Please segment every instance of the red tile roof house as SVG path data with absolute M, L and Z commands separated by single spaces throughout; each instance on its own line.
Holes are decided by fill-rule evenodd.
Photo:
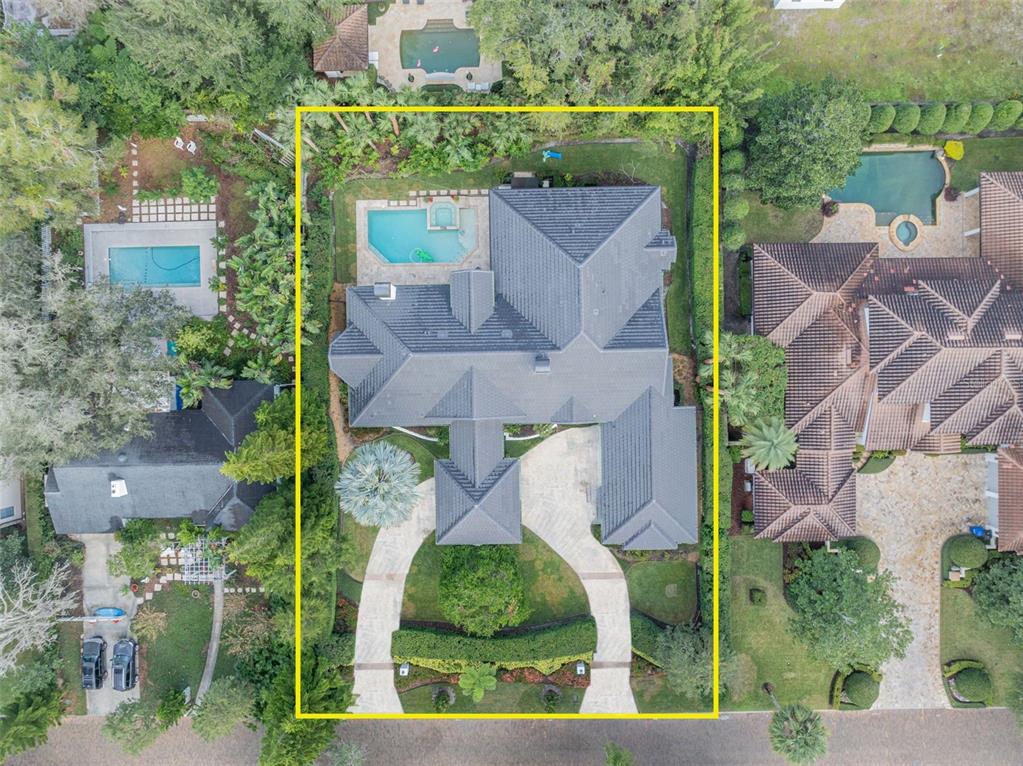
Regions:
M 825 541 L 856 535 L 856 477 L 851 458 L 857 443 L 867 450 L 916 450 L 931 453 L 956 453 L 965 445 L 1000 445 L 1000 508 L 999 548 L 1023 551 L 1023 452 L 1006 448 L 1023 444 L 1023 172 L 981 174 L 981 256 L 952 258 L 880 258 L 876 243 L 758 244 L 753 247 L 754 291 L 754 331 L 784 348 L 790 376 L 785 405 L 785 422 L 796 434 L 800 445 L 794 467 L 754 475 L 755 531 L 758 537 L 779 541 Z
M 364 4 L 346 6 L 327 13 L 327 20 L 334 30 L 328 38 L 314 45 L 312 59 L 313 70 L 330 78 L 339 78 L 367 70 L 369 49 L 368 36 L 368 7 Z

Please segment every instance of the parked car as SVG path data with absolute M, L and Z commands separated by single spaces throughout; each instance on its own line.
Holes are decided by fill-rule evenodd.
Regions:
M 136 640 L 129 638 L 124 638 L 117 641 L 113 649 L 111 664 L 113 675 L 112 686 L 116 691 L 126 691 L 131 689 L 136 685 L 138 676 L 137 661 L 138 646 Z
M 101 637 L 95 636 L 83 640 L 82 647 L 81 665 L 82 675 L 82 685 L 84 689 L 100 689 L 107 674 L 106 663 L 106 641 Z

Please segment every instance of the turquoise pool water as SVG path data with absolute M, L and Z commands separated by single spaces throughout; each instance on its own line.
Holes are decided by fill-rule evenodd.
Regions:
M 427 229 L 427 211 L 423 209 L 409 210 L 368 210 L 368 237 L 371 247 L 388 263 L 414 263 L 423 262 L 454 263 L 460 261 L 475 246 L 476 234 L 475 210 L 463 209 L 460 213 L 460 229 L 433 231 Z
M 109 266 L 109 278 L 112 283 L 164 287 L 200 286 L 201 282 L 200 247 L 194 246 L 119 247 L 108 248 Z
M 400 54 L 402 67 L 406 69 L 420 68 L 429 73 L 441 72 L 454 73 L 459 67 L 474 67 L 480 64 L 479 41 L 477 34 L 472 29 L 457 29 L 450 20 L 430 20 L 422 30 L 405 30 L 400 33 Z
M 876 214 L 876 223 L 881 226 L 889 225 L 899 214 L 915 214 L 925 225 L 934 225 L 936 221 L 934 200 L 943 190 L 945 179 L 944 168 L 932 152 L 905 152 L 877 153 L 871 152 L 861 155 L 861 166 L 847 179 L 844 188 L 828 191 L 829 197 L 842 202 L 862 202 L 872 206 Z
M 453 204 L 444 202 L 432 204 L 430 208 L 431 224 L 436 227 L 451 227 L 455 225 L 456 217 L 456 209 Z
M 896 227 L 896 236 L 903 245 L 908 245 L 916 239 L 918 231 L 916 225 L 909 221 L 901 221 Z

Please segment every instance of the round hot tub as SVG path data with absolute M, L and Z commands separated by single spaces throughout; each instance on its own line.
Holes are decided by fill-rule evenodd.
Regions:
M 918 234 L 918 229 L 912 221 L 906 220 L 897 224 L 896 229 L 896 237 L 903 245 L 908 246 L 915 240 Z
M 892 243 L 897 249 L 905 252 L 914 249 L 922 240 L 922 222 L 918 217 L 911 214 L 903 214 L 893 219 L 888 226 L 888 232 Z

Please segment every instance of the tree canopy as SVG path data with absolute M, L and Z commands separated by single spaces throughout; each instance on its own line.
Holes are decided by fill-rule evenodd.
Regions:
M 471 635 L 490 636 L 502 628 L 522 624 L 529 616 L 529 609 L 525 602 L 524 582 L 518 565 L 516 546 L 485 545 L 481 546 L 444 546 L 441 553 L 441 573 L 439 599 L 440 609 L 445 618 Z
M 1010 628 L 1016 641 L 1023 644 L 1023 560 L 1015 555 L 995 560 L 985 568 L 977 572 L 974 578 L 973 597 L 979 611 L 991 625 Z

